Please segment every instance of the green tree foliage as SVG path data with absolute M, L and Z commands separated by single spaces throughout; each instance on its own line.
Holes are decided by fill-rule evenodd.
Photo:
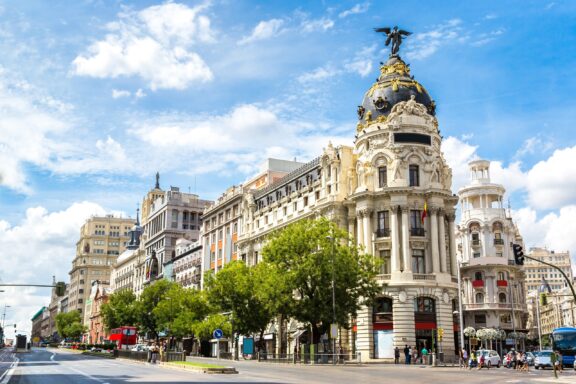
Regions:
M 336 321 L 340 326 L 349 327 L 349 319 L 356 316 L 358 310 L 364 305 L 370 305 L 380 289 L 375 279 L 377 272 L 377 264 L 372 256 L 363 254 L 359 248 L 353 245 L 352 239 L 347 232 L 338 228 L 335 224 L 324 218 L 313 220 L 302 220 L 290 225 L 274 234 L 262 251 L 264 262 L 270 264 L 278 270 L 276 276 L 282 276 L 283 284 L 296 294 L 290 295 L 290 302 L 286 307 L 290 315 L 300 321 L 311 324 L 316 343 L 321 333 L 326 331 L 333 320 L 332 289 L 332 278 L 334 278 Z
M 145 288 L 135 306 L 135 310 L 139 332 L 148 334 L 150 338 L 158 338 L 158 333 L 164 329 L 157 316 L 160 312 L 155 310 L 159 303 L 165 300 L 168 291 L 173 287 L 179 284 L 162 279 L 150 285 Z
M 228 316 L 221 314 L 211 314 L 201 321 L 195 322 L 193 325 L 193 332 L 196 338 L 201 339 L 211 339 L 213 333 L 215 329 L 222 329 L 226 337 L 231 337 L 232 332 L 232 328 L 230 320 Z
M 86 327 L 83 326 L 82 321 L 81 314 L 77 311 L 73 311 L 65 313 L 61 313 L 56 316 L 56 324 L 57 330 L 61 338 L 65 339 L 70 338 L 76 339 L 80 337 L 86 331 Z
M 129 290 L 120 290 L 110 295 L 108 302 L 102 305 L 101 310 L 105 326 L 108 330 L 122 326 L 127 326 L 137 324 L 136 300 L 137 301 L 135 294 Z
M 152 311 L 155 318 L 160 329 L 167 330 L 169 334 L 178 337 L 182 337 L 190 335 L 194 333 L 195 323 L 203 321 L 210 312 L 210 308 L 203 292 L 195 290 L 183 288 L 176 284 L 170 286 L 163 297 Z
M 209 301 L 221 312 L 231 312 L 235 332 L 245 335 L 256 333 L 262 333 L 275 314 L 273 306 L 263 300 L 265 296 L 259 291 L 266 288 L 262 283 L 265 278 L 256 267 L 251 268 L 239 261 L 233 261 L 227 265 L 215 275 L 207 274 L 205 282 Z M 272 281 L 267 285 L 272 286 Z

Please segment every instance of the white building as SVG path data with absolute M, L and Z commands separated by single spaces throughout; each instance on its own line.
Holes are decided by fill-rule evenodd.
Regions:
M 461 221 L 457 231 L 457 241 L 461 263 L 462 295 L 464 318 L 464 327 L 472 326 L 477 330 L 481 328 L 498 328 L 510 332 L 525 332 L 527 316 L 526 299 L 524 284 L 524 273 L 522 267 L 515 265 L 514 256 L 510 244 L 515 243 L 522 244 L 522 239 L 515 225 L 503 205 L 505 189 L 502 185 L 492 183 L 490 179 L 490 162 L 485 160 L 476 160 L 469 164 L 471 178 L 470 183 L 458 191 L 462 213 Z
M 202 267 L 202 245 L 201 241 L 192 241 L 184 239 L 179 239 L 176 243 L 176 257 L 172 260 L 174 280 L 183 287 L 186 288 L 200 289 L 201 285 Z

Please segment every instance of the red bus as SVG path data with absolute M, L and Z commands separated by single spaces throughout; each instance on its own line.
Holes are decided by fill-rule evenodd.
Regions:
M 137 344 L 137 334 L 136 327 L 130 326 L 123 326 L 118 328 L 112 329 L 110 333 L 109 340 L 114 342 L 117 346 L 118 349 L 128 348 L 129 346 Z

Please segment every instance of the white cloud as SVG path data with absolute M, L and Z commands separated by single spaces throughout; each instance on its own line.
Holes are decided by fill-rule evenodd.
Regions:
M 79 237 L 79 228 L 90 215 L 102 215 L 106 214 L 105 210 L 99 205 L 89 202 L 74 203 L 64 210 L 55 212 L 48 212 L 45 208 L 38 206 L 27 209 L 25 217 L 22 222 L 16 225 L 0 220 L 0 278 L 3 283 L 38 284 L 51 284 L 53 275 L 58 280 L 69 282 L 68 275 L 75 252 L 75 244 Z M 36 288 L 4 287 L 5 292 L 2 296 L 6 304 L 12 307 L 6 314 L 6 324 L 17 323 L 19 330 L 29 329 L 31 315 L 35 313 L 43 306 L 48 304 L 49 288 Z M 6 271 L 11 271 L 9 275 Z
M 118 15 L 118 20 L 105 26 L 109 33 L 104 38 L 87 47 L 87 52 L 76 57 L 72 64 L 74 74 L 99 78 L 114 78 L 122 76 L 138 76 L 145 80 L 151 89 L 184 89 L 196 82 L 207 82 L 213 79 L 213 73 L 199 54 L 191 50 L 192 46 L 202 43 L 210 43 L 214 41 L 209 18 L 200 14 L 207 6 L 201 5 L 191 8 L 185 5 L 173 3 L 167 3 L 150 7 L 139 12 L 127 11 Z
M 303 20 L 300 27 L 303 33 L 310 33 L 318 31 L 322 31 L 323 32 L 329 29 L 333 28 L 334 24 L 333 20 L 325 18 L 310 20 L 307 19 Z
M 355 5 L 351 8 L 345 11 L 341 12 L 338 16 L 340 18 L 345 18 L 351 15 L 360 14 L 365 12 L 369 9 L 370 5 L 369 1 L 364 3 L 359 3 Z
M 147 96 L 146 94 L 143 90 L 139 88 L 135 93 L 136 94 L 134 94 L 137 99 L 142 98 Z
M 491 31 L 487 33 L 481 33 L 477 36 L 477 40 L 471 42 L 471 45 L 476 47 L 483 46 L 495 40 L 506 31 L 502 28 L 498 28 L 498 29 Z
M 112 97 L 115 99 L 120 98 L 127 97 L 131 96 L 131 92 L 126 90 L 119 90 L 113 89 L 112 92 Z
M 442 142 L 442 150 L 447 163 L 451 167 L 453 176 L 452 183 L 452 190 L 456 192 L 471 181 L 469 180 L 468 163 L 478 157 L 476 153 L 478 147 L 471 145 L 466 142 L 454 137 L 447 137 Z
M 572 166 L 576 161 L 576 146 L 557 150 L 547 159 L 539 162 L 527 172 L 527 178 L 528 198 L 531 205 L 538 209 L 546 209 L 559 208 L 568 204 L 576 204 L 576 196 L 573 191 L 576 191 L 576 168 Z
M 282 27 L 284 25 L 285 21 L 281 19 L 273 19 L 265 21 L 260 21 L 253 30 L 251 34 L 241 39 L 238 43 L 238 45 L 242 45 L 251 43 L 255 41 L 263 40 L 271 38 L 276 36 L 283 32 Z
M 407 47 L 406 54 L 409 60 L 422 60 L 432 55 L 441 47 L 454 41 L 461 42 L 467 40 L 468 36 L 464 32 L 461 26 L 462 22 L 460 19 L 451 19 L 444 23 L 434 26 L 428 32 L 416 33 L 407 40 Z
M 207 116 L 186 116 L 178 115 L 147 119 L 139 118 L 132 123 L 133 127 L 130 132 L 151 147 L 150 152 L 165 153 L 168 148 L 177 155 L 184 149 L 188 155 L 188 171 L 196 173 L 216 172 L 223 173 L 230 172 L 230 169 L 252 169 L 266 158 L 267 154 L 281 155 L 285 158 L 297 157 L 307 159 L 317 156 L 332 136 L 318 125 L 295 119 L 285 120 L 276 112 L 283 108 L 277 105 L 266 107 L 248 104 L 238 106 L 223 115 Z M 350 145 L 351 138 L 348 131 L 346 139 Z
M 331 65 L 325 65 L 327 66 L 320 67 L 310 72 L 305 73 L 299 76 L 297 79 L 300 83 L 304 83 L 322 81 L 339 75 L 342 71 L 335 68 Z

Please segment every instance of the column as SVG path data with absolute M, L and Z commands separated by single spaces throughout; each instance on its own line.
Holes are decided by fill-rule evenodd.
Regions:
M 431 236 L 430 237 L 431 245 L 432 261 L 433 273 L 438 273 L 440 268 L 439 252 L 438 241 L 438 227 L 437 218 L 438 208 L 434 207 L 430 209 L 431 214 L 430 217 L 430 232 Z
M 481 232 L 482 236 L 481 238 L 482 252 L 482 257 L 484 257 L 489 256 L 487 252 L 488 252 L 489 237 L 490 231 L 488 226 L 484 224 L 481 228 Z
M 358 246 L 365 246 L 364 242 L 363 229 L 364 228 L 363 223 L 363 213 L 362 211 L 358 211 L 356 212 L 357 224 L 357 242 Z
M 411 254 L 409 244 L 409 218 L 408 220 L 409 207 L 405 206 L 401 208 L 402 212 L 402 252 L 404 264 L 404 272 L 412 272 L 411 267 Z
M 365 209 L 364 212 L 364 236 L 365 252 L 369 254 L 373 253 L 372 241 L 371 218 L 371 213 L 372 213 L 369 209 Z
M 399 240 L 399 232 L 397 212 L 398 208 L 397 206 L 391 206 L 390 224 L 391 236 L 391 272 L 400 272 L 400 258 L 399 247 L 400 249 Z
M 449 241 L 450 241 L 449 248 L 451 264 L 451 274 L 456 277 L 457 271 L 458 265 L 457 263 L 455 233 L 455 215 L 454 211 L 447 214 L 448 219 Z
M 356 217 L 354 216 L 350 217 L 348 217 L 348 231 L 349 233 L 352 237 L 352 244 L 354 244 L 357 242 L 355 241 L 357 238 L 357 234 L 355 230 L 355 225 Z
M 449 271 L 447 271 L 447 255 L 446 248 L 445 227 L 444 212 L 441 208 L 438 212 L 439 229 L 439 233 L 440 263 L 441 272 L 445 273 Z

